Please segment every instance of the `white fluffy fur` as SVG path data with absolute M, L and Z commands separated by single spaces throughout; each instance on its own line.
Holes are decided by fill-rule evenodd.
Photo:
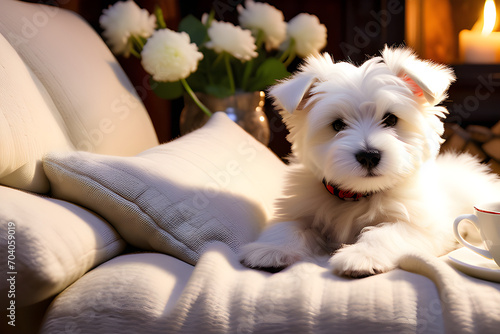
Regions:
M 287 177 L 288 186 L 283 197 L 277 202 L 279 218 L 270 224 L 256 241 L 243 247 L 241 255 L 242 262 L 251 267 L 283 267 L 325 252 L 333 254 L 329 262 L 334 273 L 354 277 L 361 277 L 391 270 L 397 266 L 399 257 L 407 253 L 426 252 L 438 256 L 446 253 L 456 246 L 451 226 L 456 216 L 471 212 L 474 204 L 500 200 L 500 182 L 470 155 L 445 154 L 438 156 L 443 126 L 441 119 L 447 112 L 445 108 L 436 105 L 446 97 L 446 92 L 454 77 L 448 68 L 417 59 L 407 48 L 386 48 L 380 57 L 374 57 L 358 67 L 348 63 L 336 63 L 326 54 L 308 59 L 303 67 L 291 79 L 281 82 L 270 90 L 289 130 L 293 154 Z M 322 184 L 323 178 L 345 190 L 372 194 L 355 202 L 344 201 L 331 195 Z M 370 174 L 355 158 L 356 152 L 368 149 L 377 149 L 381 154 L 380 162 Z M 383 127 L 382 120 L 387 111 L 399 117 L 395 127 Z M 341 118 L 347 125 L 340 133 L 333 130 L 332 122 Z

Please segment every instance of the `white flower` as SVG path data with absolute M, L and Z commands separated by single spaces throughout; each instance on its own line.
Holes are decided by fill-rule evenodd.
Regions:
M 236 6 L 239 13 L 239 21 L 242 27 L 252 30 L 255 36 L 259 30 L 263 32 L 265 37 L 265 43 L 267 51 L 278 48 L 281 43 L 285 40 L 287 25 L 284 19 L 283 12 L 266 3 L 256 3 L 252 0 L 245 0 L 245 9 L 240 5 Z
M 214 49 L 217 53 L 226 52 L 243 61 L 247 61 L 253 58 L 257 57 L 258 53 L 256 51 L 255 39 L 249 30 L 244 30 L 239 27 L 227 22 L 221 22 L 213 21 L 208 30 L 208 34 L 211 40 L 205 44 L 207 48 Z
M 199 52 L 196 44 L 190 43 L 190 39 L 188 34 L 184 32 L 177 32 L 167 29 L 159 29 L 148 40 L 141 53 L 142 63 L 143 68 L 157 81 L 168 81 L 173 82 L 186 78 L 197 69 L 199 61 L 203 58 L 203 54 Z
M 293 18 L 288 24 L 287 29 L 287 34 L 289 39 L 293 39 L 295 43 L 295 51 L 299 57 L 304 58 L 311 54 L 316 54 L 327 45 L 327 30 L 325 26 L 321 24 L 317 16 L 305 13 L 301 13 Z
M 99 21 L 102 28 L 104 29 L 103 34 L 111 48 L 112 52 L 117 55 L 122 54 L 128 57 L 130 48 L 129 39 L 131 35 L 139 36 L 147 38 L 153 33 L 156 23 L 156 19 L 154 15 L 149 15 L 148 11 L 139 7 L 133 0 L 117 2 L 107 9 L 104 9 Z

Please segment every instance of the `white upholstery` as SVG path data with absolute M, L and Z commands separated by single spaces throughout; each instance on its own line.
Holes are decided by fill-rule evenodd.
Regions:
M 18 329 L 27 333 L 36 333 L 37 320 L 48 305 L 46 300 L 64 289 L 93 267 L 123 252 L 125 243 L 112 227 L 100 217 L 85 209 L 64 201 L 56 200 L 13 189 L 17 188 L 37 193 L 46 193 L 50 191 L 42 166 L 42 159 L 45 154 L 54 151 L 82 150 L 120 156 L 131 156 L 157 145 L 158 141 L 148 114 L 127 77 L 100 37 L 87 23 L 74 13 L 55 7 L 10 0 L 0 0 L 0 244 L 1 254 L 7 254 L 9 222 L 15 224 L 16 247 L 15 251 L 16 289 L 15 301 L 18 319 L 16 328 L 10 328 L 6 321 L 2 321 L 0 331 Z M 8 282 L 4 279 L 0 284 L 2 300 L 7 301 Z M 0 268 L 4 275 L 9 272 L 5 256 Z
M 48 192 L 48 185 L 41 169 L 40 159 L 43 154 L 54 149 L 74 149 L 122 156 L 133 155 L 158 144 L 154 129 L 145 109 L 130 82 L 116 60 L 102 40 L 86 22 L 71 12 L 55 7 L 10 0 L 0 0 L 0 47 L 2 51 L 0 58 L 1 88 L 0 121 L 0 160 L 0 184 L 38 192 Z
M 192 266 L 166 255 L 160 254 L 147 253 L 126 255 L 115 258 L 91 271 L 58 296 L 57 300 L 49 310 L 46 316 L 41 333 L 51 334 L 56 333 L 69 326 L 77 333 L 152 333 L 146 329 L 150 323 L 155 323 L 169 314 L 175 306 L 194 269 Z M 171 333 L 167 327 L 158 332 Z
M 8 268 L 8 261 L 0 261 L 0 269 L 3 273 L 12 272 L 17 272 L 16 281 L 17 291 L 15 300 L 18 307 L 30 305 L 39 302 L 60 292 L 93 267 L 121 253 L 125 247 L 125 243 L 118 233 L 102 218 L 83 208 L 67 202 L 39 196 L 9 188 L 0 186 L 0 246 L 4 255 L 8 248 L 8 235 L 14 236 L 14 249 L 14 270 Z M 2 296 L 7 296 L 9 285 L 6 280 L 0 280 L 0 292 Z M 9 222 L 13 231 L 9 233 Z
M 49 188 L 48 182 L 41 167 L 41 159 L 45 153 L 53 149 L 64 150 L 71 150 L 73 145 L 67 132 L 63 125 L 64 121 L 54 105 L 45 88 L 31 70 L 22 60 L 8 42 L 0 34 L 0 65 L 0 84 L 1 88 L 0 93 L 0 155 L 1 159 L 0 170 L 0 183 L 11 186 L 38 192 L 46 192 Z

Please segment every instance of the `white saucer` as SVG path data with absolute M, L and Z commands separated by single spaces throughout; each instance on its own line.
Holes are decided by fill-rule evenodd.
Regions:
M 492 260 L 486 258 L 464 247 L 463 247 L 448 254 L 449 263 L 459 270 L 471 276 L 478 278 L 496 282 L 500 282 L 500 267 Z

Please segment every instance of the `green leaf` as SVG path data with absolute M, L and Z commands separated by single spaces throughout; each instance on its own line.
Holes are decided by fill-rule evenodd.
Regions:
M 233 95 L 233 93 L 229 87 L 228 85 L 207 85 L 205 88 L 205 92 L 218 98 L 224 98 Z
M 206 73 L 199 67 L 197 71 L 192 73 L 191 74 L 186 80 L 194 92 L 203 91 L 205 86 L 209 84 L 208 82 Z
M 183 96 L 184 90 L 182 85 L 180 81 L 172 82 L 159 82 L 154 80 L 150 77 L 150 85 L 156 95 L 164 99 L 175 99 Z
M 182 19 L 179 25 L 177 30 L 185 32 L 190 36 L 191 42 L 196 44 L 199 47 L 204 43 L 208 35 L 207 32 L 207 27 L 201 23 L 202 22 L 191 14 Z
M 290 75 L 286 68 L 282 62 L 275 58 L 269 58 L 262 63 L 256 72 L 255 77 L 251 78 L 249 82 L 248 89 L 250 91 L 256 91 L 263 90 L 269 86 L 275 84 L 277 80 L 282 79 Z

